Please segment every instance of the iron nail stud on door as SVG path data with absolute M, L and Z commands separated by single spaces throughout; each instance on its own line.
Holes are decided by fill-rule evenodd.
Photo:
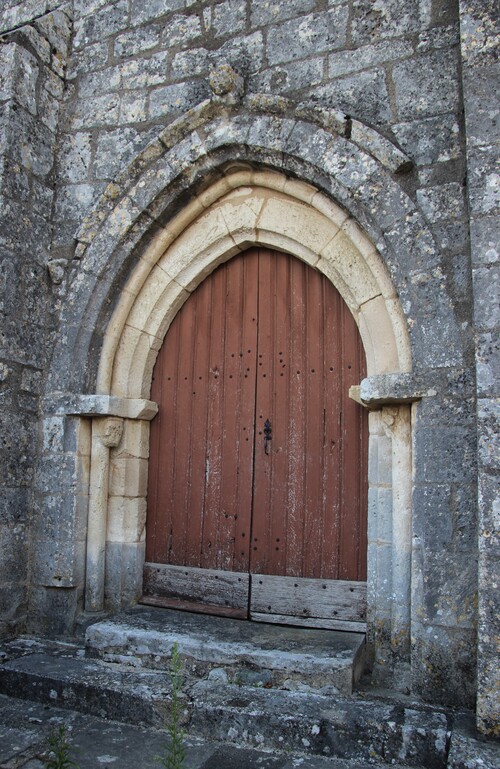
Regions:
M 272 427 L 268 418 L 264 425 L 264 450 L 266 455 L 270 453 L 269 451 L 270 447 L 270 442 L 272 439 L 271 432 L 272 434 Z

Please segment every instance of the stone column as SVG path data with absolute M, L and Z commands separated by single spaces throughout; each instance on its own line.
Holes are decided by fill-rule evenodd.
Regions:
M 92 443 L 87 540 L 86 571 L 85 602 L 85 611 L 94 612 L 102 611 L 104 607 L 105 561 L 110 455 L 110 449 L 119 445 L 123 432 L 123 420 L 116 417 L 102 417 L 93 419 L 92 428 Z
M 387 436 L 391 438 L 392 470 L 392 581 L 391 604 L 391 649 L 398 658 L 408 658 L 410 651 L 411 579 L 412 479 L 411 425 L 411 410 L 409 406 L 391 407 L 382 408 L 382 425 Z

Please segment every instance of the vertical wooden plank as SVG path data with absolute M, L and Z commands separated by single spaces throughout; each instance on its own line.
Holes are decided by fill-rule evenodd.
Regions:
M 166 562 L 168 558 L 168 548 L 171 532 L 172 492 L 174 480 L 176 423 L 175 416 L 177 406 L 176 399 L 175 377 L 180 326 L 180 316 L 176 316 L 173 322 L 158 356 L 153 374 L 152 397 L 158 398 L 159 408 L 158 416 L 153 420 L 151 427 L 150 471 L 149 478 L 147 538 L 150 542 L 152 536 L 155 560 Z
M 294 539 L 290 534 L 287 499 L 289 459 L 288 447 L 290 422 L 289 403 L 289 364 L 290 304 L 289 299 L 291 258 L 287 255 L 273 251 L 270 255 L 274 261 L 274 277 L 272 312 L 273 316 L 273 331 L 272 348 L 270 352 L 272 366 L 269 387 L 272 398 L 270 412 L 273 432 L 270 447 L 270 456 L 272 464 L 271 510 L 270 527 L 268 543 L 268 573 L 286 574 L 288 545 Z
M 251 569 L 255 571 L 268 566 L 270 520 L 272 505 L 271 494 L 272 472 L 271 454 L 266 455 L 264 449 L 264 426 L 267 419 L 273 420 L 272 407 L 272 399 L 270 390 L 272 363 L 271 357 L 272 323 L 272 308 L 274 301 L 274 276 L 273 261 L 268 251 L 260 248 L 258 267 L 258 310 L 256 388 L 255 400 L 256 404 L 254 440 L 254 473 L 252 526 L 250 551 Z
M 306 357 L 305 300 L 303 288 L 303 272 L 302 263 L 292 259 L 290 269 L 290 311 L 288 331 L 288 345 L 290 361 L 289 374 L 289 421 L 288 476 L 287 483 L 288 489 L 287 502 L 289 506 L 288 516 L 290 537 L 287 550 L 287 574 L 291 576 L 301 576 L 303 565 L 305 482 L 304 448 L 305 444 L 305 406 L 305 379 Z
M 361 560 L 364 556 L 360 551 L 362 488 L 360 484 L 361 445 L 361 425 L 362 417 L 360 407 L 348 397 L 349 387 L 359 381 L 360 371 L 359 372 L 358 332 L 352 317 L 345 305 L 343 305 L 342 320 L 342 511 L 340 579 L 359 579 L 358 574 L 362 571 Z
M 250 566 L 249 562 L 251 541 L 251 525 L 253 496 L 254 462 L 255 402 L 257 356 L 258 292 L 258 249 L 251 249 L 240 256 L 243 268 L 240 302 L 241 316 L 233 319 L 234 324 L 240 322 L 242 327 L 241 331 L 238 368 L 240 399 L 236 409 L 239 415 L 238 425 L 239 443 L 238 465 L 235 469 L 238 479 L 240 492 L 238 502 L 238 509 L 234 527 L 235 544 L 234 551 L 234 568 L 238 571 L 249 571 Z
M 321 275 L 304 265 L 305 318 L 304 323 L 306 331 L 306 358 L 304 366 L 304 374 L 306 386 L 305 401 L 305 431 L 306 439 L 304 460 L 305 464 L 304 537 L 302 577 L 320 578 L 322 571 L 320 544 L 323 537 L 322 525 L 324 452 L 323 447 L 323 354 L 324 344 L 322 316 L 322 293 L 323 279 Z
M 224 269 L 226 273 L 224 369 L 222 373 L 223 394 L 222 451 L 220 508 L 218 517 L 219 525 L 217 569 L 248 569 L 248 548 L 252 502 L 252 471 L 253 443 L 244 439 L 252 433 L 255 405 L 255 361 L 251 366 L 243 365 L 256 355 L 257 301 L 256 285 L 250 288 L 249 281 L 255 280 L 257 264 L 254 253 L 232 259 Z M 244 358 L 242 346 L 244 341 L 252 352 Z M 245 540 L 245 548 L 241 548 L 241 539 Z
M 340 359 L 339 331 L 341 320 L 341 299 L 338 292 L 330 290 L 330 283 L 324 277 L 323 282 L 323 300 L 324 352 L 324 409 L 325 425 L 324 429 L 323 532 L 321 547 L 322 557 L 322 578 L 338 579 L 340 556 L 339 546 L 340 538 L 341 494 L 341 435 L 340 422 L 341 410 L 339 406 L 341 400 Z
M 203 525 L 201 567 L 211 569 L 217 569 L 219 540 L 218 513 L 220 506 L 222 467 L 222 428 L 224 416 L 223 411 L 223 386 L 222 379 L 224 368 L 225 334 L 225 308 L 226 274 L 223 269 L 215 271 L 210 280 L 211 294 L 211 309 L 208 324 L 209 365 L 207 393 L 208 412 L 207 427 L 207 448 L 205 460 L 205 482 L 206 486 Z
M 190 399 L 191 441 L 191 455 L 183 460 L 189 462 L 190 470 L 189 486 L 184 490 L 189 502 L 187 511 L 188 521 L 188 536 L 186 544 L 185 566 L 201 566 L 203 520 L 205 505 L 205 460 L 206 454 L 208 409 L 207 388 L 209 373 L 209 355 L 210 347 L 207 343 L 207 327 L 211 313 L 211 297 L 210 282 L 204 281 L 193 294 L 189 301 L 195 305 L 195 315 L 192 347 L 193 361 L 193 375 L 190 389 L 183 394 Z

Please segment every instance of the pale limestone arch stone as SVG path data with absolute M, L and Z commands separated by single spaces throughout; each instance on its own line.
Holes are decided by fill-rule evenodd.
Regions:
M 292 254 L 326 275 L 341 293 L 357 322 L 366 352 L 368 376 L 411 371 L 410 345 L 405 323 L 394 288 L 385 268 L 373 245 L 347 213 L 310 185 L 271 171 L 258 171 L 248 168 L 228 175 L 193 200 L 154 240 L 144 252 L 123 291 L 106 333 L 98 373 L 97 392 L 128 398 L 149 398 L 152 368 L 166 332 L 174 316 L 187 297 L 216 266 L 253 244 L 272 247 Z

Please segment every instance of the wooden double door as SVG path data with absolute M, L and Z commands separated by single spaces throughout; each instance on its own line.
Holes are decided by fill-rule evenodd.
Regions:
M 146 556 L 143 602 L 284 623 L 356 629 L 364 619 L 366 587 L 367 427 L 365 411 L 348 396 L 349 387 L 365 376 L 365 359 L 356 324 L 342 298 L 327 278 L 291 255 L 254 247 L 221 266 L 194 291 L 175 318 L 167 334 L 154 368 L 151 398 L 159 404 L 159 412 L 151 425 Z

